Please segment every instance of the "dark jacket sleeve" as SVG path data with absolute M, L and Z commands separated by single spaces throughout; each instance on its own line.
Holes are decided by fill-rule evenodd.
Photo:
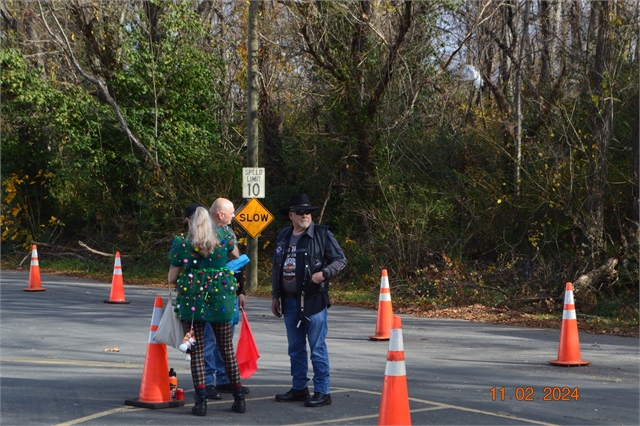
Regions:
M 343 251 L 331 231 L 327 231 L 327 236 L 325 244 L 325 255 L 326 265 L 322 270 L 325 280 L 333 278 L 346 266 L 347 261 Z
M 284 253 L 287 235 L 292 230 L 291 225 L 281 230 L 276 240 L 272 262 L 272 298 L 280 298 L 280 287 L 281 269 Z

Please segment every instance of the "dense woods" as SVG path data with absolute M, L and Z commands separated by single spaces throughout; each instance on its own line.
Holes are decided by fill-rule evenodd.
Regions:
M 305 192 L 321 210 L 313 218 L 331 226 L 350 261 L 342 283 L 377 289 L 381 268 L 390 270 L 397 295 L 446 304 L 482 303 L 547 308 L 561 302 L 565 281 L 572 281 L 584 310 L 638 318 L 638 194 L 640 10 L 637 1 L 451 0 L 413 1 L 282 1 L 260 1 L 259 28 L 259 159 L 267 174 L 265 206 L 275 214 L 293 192 Z M 172 233 L 182 230 L 183 207 L 195 201 L 208 205 L 220 195 L 242 204 L 241 168 L 247 165 L 247 48 L 248 2 L 230 0 L 190 1 L 48 1 L 0 0 L 1 22 L 2 254 L 27 253 L 31 241 L 77 248 L 79 240 L 102 252 L 123 252 L 163 263 Z M 280 217 L 260 236 L 260 254 L 265 269 L 277 230 L 286 222 Z

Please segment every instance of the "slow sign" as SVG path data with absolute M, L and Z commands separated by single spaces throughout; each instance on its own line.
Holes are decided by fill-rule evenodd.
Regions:
M 256 198 L 252 198 L 249 202 L 236 213 L 235 220 L 249 235 L 252 239 L 257 236 L 273 221 L 274 217 Z

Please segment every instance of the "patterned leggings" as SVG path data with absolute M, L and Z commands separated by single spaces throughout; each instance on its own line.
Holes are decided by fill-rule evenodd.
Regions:
M 231 335 L 231 323 L 210 323 L 216 338 L 217 346 L 221 353 L 224 362 L 227 375 L 233 389 L 242 385 L 237 362 L 234 351 L 233 343 Z M 191 355 L 191 370 L 194 387 L 201 388 L 205 386 L 204 346 L 204 334 L 205 322 L 193 322 L 193 326 L 195 338 L 195 344 L 194 351 Z M 191 322 L 183 322 L 184 328 L 188 330 L 191 326 Z

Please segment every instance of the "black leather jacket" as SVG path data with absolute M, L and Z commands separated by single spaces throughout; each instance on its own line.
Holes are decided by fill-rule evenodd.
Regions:
M 298 313 L 300 319 L 317 313 L 326 307 L 331 306 L 328 294 L 329 284 L 328 280 L 336 276 L 338 272 L 346 266 L 346 259 L 342 250 L 328 227 L 311 223 L 309 227 L 297 242 L 296 257 L 296 278 Z M 282 269 L 293 228 L 290 226 L 283 229 L 276 240 L 272 268 L 272 299 L 280 298 L 282 294 Z M 310 279 L 314 273 L 319 271 L 323 273 L 324 281 L 318 285 Z

